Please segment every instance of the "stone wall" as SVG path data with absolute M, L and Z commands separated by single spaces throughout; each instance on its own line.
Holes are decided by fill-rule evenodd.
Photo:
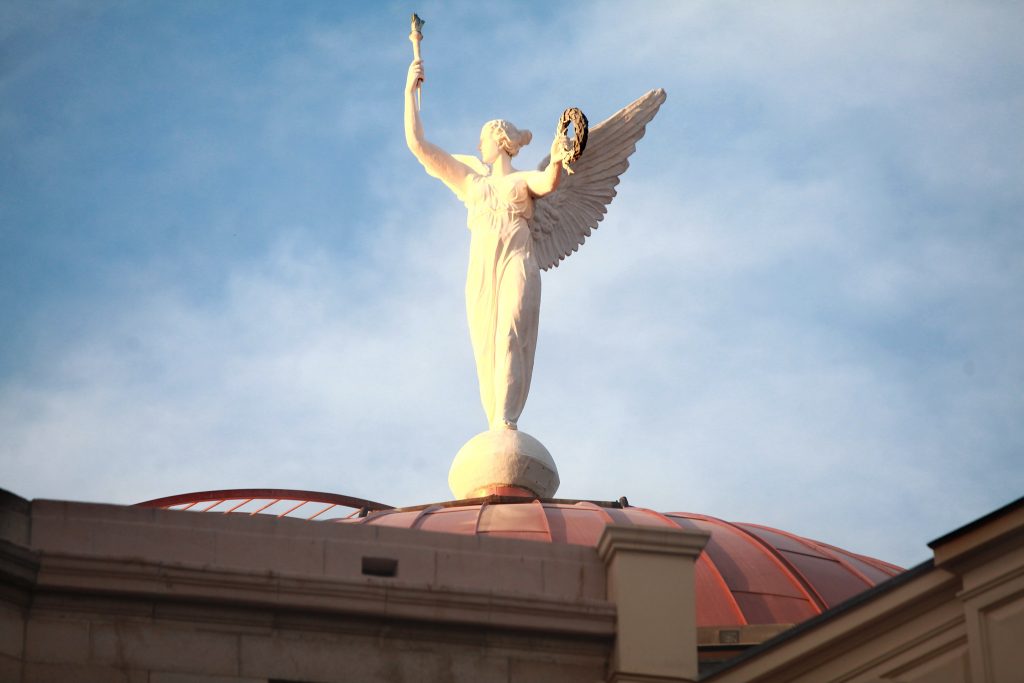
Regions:
M 606 600 L 605 567 L 594 549 L 507 539 L 439 534 L 382 527 L 48 501 L 25 501 L 5 492 L 0 500 L 0 681 L 124 681 L 154 683 L 225 683 L 229 681 L 373 682 L 390 681 L 577 681 L 589 683 L 606 678 L 615 632 L 615 606 Z

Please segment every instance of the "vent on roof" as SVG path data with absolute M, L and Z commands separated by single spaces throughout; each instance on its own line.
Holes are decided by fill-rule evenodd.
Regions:
M 362 559 L 362 575 L 384 577 L 395 577 L 397 574 L 398 560 L 391 558 L 364 556 Z

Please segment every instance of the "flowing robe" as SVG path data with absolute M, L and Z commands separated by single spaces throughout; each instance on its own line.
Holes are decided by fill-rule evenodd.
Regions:
M 465 292 L 467 313 L 476 364 L 482 403 L 491 429 L 515 428 L 525 403 L 531 382 L 538 331 L 541 288 L 540 272 L 533 250 L 533 238 L 527 221 L 532 217 L 533 201 L 525 181 L 515 176 L 482 176 L 470 175 L 464 198 L 468 211 L 468 226 L 471 231 L 470 255 Z

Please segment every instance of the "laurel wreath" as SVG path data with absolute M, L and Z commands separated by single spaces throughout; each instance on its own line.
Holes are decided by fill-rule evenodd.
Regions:
M 565 136 L 569 125 L 573 125 L 574 133 L 574 138 L 569 154 L 562 162 L 566 170 L 570 173 L 569 164 L 573 163 L 579 159 L 583 153 L 587 143 L 589 126 L 587 118 L 579 108 L 569 107 L 563 112 L 558 122 L 557 131 L 558 136 Z

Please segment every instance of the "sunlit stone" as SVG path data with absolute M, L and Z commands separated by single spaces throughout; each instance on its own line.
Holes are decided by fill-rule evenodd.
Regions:
M 555 463 L 547 449 L 535 438 L 519 430 L 500 429 L 483 432 L 470 439 L 460 450 L 453 461 L 448 478 L 449 486 L 456 499 L 472 498 L 474 493 L 488 486 L 511 486 L 525 488 L 542 498 L 551 498 L 557 490 L 560 482 Z

